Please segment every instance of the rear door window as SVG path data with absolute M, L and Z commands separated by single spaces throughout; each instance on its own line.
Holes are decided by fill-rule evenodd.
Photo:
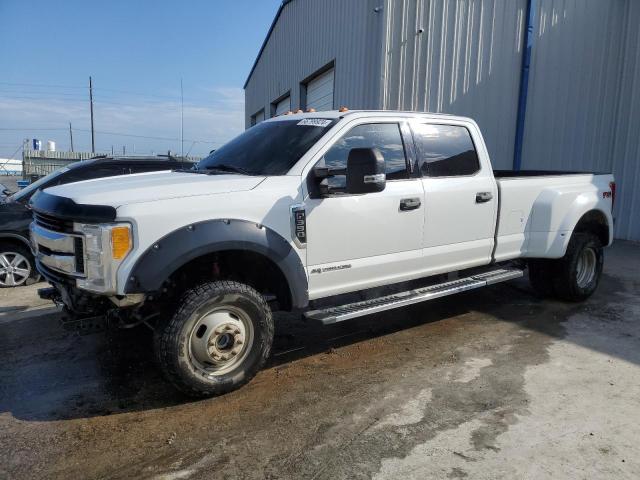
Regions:
M 465 176 L 472 175 L 480 170 L 479 159 L 469 131 L 465 127 L 459 126 L 420 123 L 412 126 L 415 140 L 420 171 L 423 176 L 434 177 Z

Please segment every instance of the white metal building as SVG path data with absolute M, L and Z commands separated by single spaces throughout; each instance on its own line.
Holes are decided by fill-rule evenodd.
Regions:
M 335 109 L 344 104 L 350 108 L 417 110 L 458 114 L 473 117 L 482 128 L 496 168 L 614 171 L 618 184 L 615 212 L 617 237 L 640 241 L 640 25 L 640 0 L 284 0 L 244 86 L 246 126 L 297 108 Z

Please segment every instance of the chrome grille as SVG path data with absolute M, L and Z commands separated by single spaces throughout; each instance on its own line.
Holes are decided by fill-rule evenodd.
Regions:
M 56 232 L 73 233 L 73 221 L 63 220 L 50 215 L 34 212 L 34 219 L 37 224 L 49 230 Z
M 80 277 L 84 275 L 84 250 L 82 235 L 70 233 L 45 227 L 42 221 L 42 216 L 37 217 L 30 227 L 33 249 L 39 264 L 48 270 L 73 277 Z M 65 222 L 46 215 L 46 224 L 51 227 L 65 228 Z

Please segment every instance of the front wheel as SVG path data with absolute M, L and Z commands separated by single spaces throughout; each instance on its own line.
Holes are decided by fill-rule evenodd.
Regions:
M 236 389 L 248 382 L 265 364 L 270 354 L 274 333 L 274 326 L 271 310 L 261 295 L 249 286 L 234 281 L 217 281 L 200 285 L 186 292 L 175 314 L 156 330 L 155 339 L 156 356 L 165 375 L 177 388 L 192 396 L 210 396 L 222 394 Z
M 557 296 L 562 299 L 570 301 L 581 301 L 586 299 L 594 293 L 599 283 L 603 268 L 603 247 L 597 236 L 587 233 L 574 233 L 571 238 L 565 256 L 559 260 L 554 279 L 554 289 Z
M 32 284 L 38 279 L 39 275 L 34 264 L 33 257 L 27 248 L 21 245 L 9 243 L 0 243 L 0 288 L 9 288 Z

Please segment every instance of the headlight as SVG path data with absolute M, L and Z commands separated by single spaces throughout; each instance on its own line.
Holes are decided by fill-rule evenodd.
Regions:
M 115 293 L 117 269 L 132 248 L 132 243 L 131 225 L 124 223 L 117 224 L 102 224 L 98 225 L 84 224 L 74 224 L 74 230 L 82 234 L 84 238 L 84 265 L 85 277 L 77 279 L 77 287 L 100 293 Z

